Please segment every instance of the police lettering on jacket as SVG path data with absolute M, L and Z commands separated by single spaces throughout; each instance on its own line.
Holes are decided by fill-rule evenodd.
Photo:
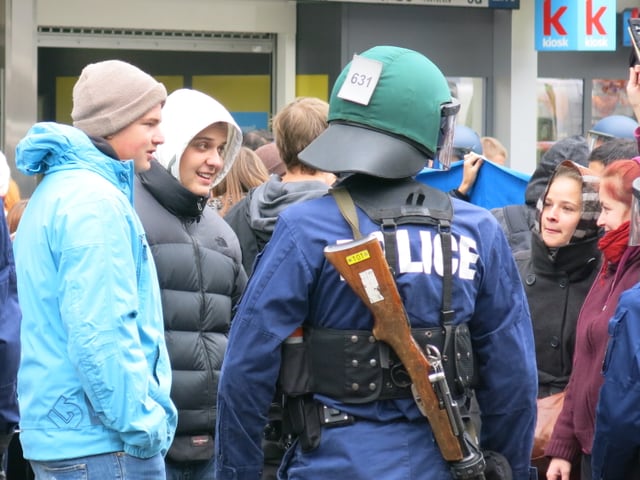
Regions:
M 420 253 L 418 257 L 411 253 L 411 241 L 409 230 L 400 228 L 396 232 L 396 239 L 398 254 L 398 273 L 423 273 L 430 275 L 434 273 L 443 277 L 443 260 L 441 235 L 430 230 L 419 230 L 419 237 Z M 464 235 L 458 237 L 452 233 L 451 238 L 452 262 L 452 274 L 463 280 L 473 280 L 476 273 L 476 265 L 479 257 L 477 253 L 477 245 L 475 240 Z M 383 232 L 379 231 L 372 232 L 382 243 L 384 248 Z M 336 242 L 341 243 L 352 241 L 352 239 L 346 239 Z

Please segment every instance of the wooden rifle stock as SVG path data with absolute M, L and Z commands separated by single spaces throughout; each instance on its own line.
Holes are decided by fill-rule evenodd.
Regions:
M 408 319 L 393 276 L 390 270 L 378 239 L 371 235 L 366 238 L 342 244 L 327 246 L 324 250 L 325 256 L 370 310 L 374 318 L 373 334 L 375 338 L 388 344 L 395 352 L 405 367 L 412 381 L 417 403 L 431 425 L 437 443 L 446 461 L 455 462 L 463 459 L 463 452 L 459 440 L 454 433 L 446 410 L 440 407 L 440 403 L 429 379 L 431 368 L 429 361 L 413 337 Z

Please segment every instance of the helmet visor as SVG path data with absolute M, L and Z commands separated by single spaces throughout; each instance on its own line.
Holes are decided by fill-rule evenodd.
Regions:
M 437 150 L 433 166 L 435 168 L 439 168 L 444 170 L 448 170 L 455 156 L 453 150 L 453 143 L 456 121 L 456 117 L 460 109 L 460 104 L 457 99 L 452 98 L 452 102 L 441 105 L 441 114 L 439 136 Z
M 629 245 L 632 246 L 636 246 L 640 245 L 640 178 L 636 178 L 633 182 L 633 194 L 631 210 Z
M 597 147 L 601 145 L 607 141 L 615 137 L 609 135 L 593 131 L 589 131 L 587 134 L 587 140 L 589 151 L 593 151 Z

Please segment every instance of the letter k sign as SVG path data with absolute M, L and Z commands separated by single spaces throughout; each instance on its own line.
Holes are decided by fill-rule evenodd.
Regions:
M 544 0 L 543 11 L 543 34 L 550 37 L 552 25 L 558 35 L 567 35 L 566 30 L 560 22 L 560 17 L 567 11 L 567 6 L 560 6 L 553 14 L 551 10 L 551 0 Z M 588 0 L 589 4 L 593 0 Z M 601 13 L 597 14 L 601 16 Z
M 586 0 L 586 35 L 593 35 L 594 26 L 600 35 L 605 35 L 608 34 L 601 23 L 601 17 L 605 12 L 608 7 L 602 6 L 600 7 L 595 15 L 593 13 L 593 0 Z
M 541 51 L 582 50 L 605 50 L 614 51 L 616 47 L 616 0 L 535 0 L 536 4 L 535 16 L 536 48 Z

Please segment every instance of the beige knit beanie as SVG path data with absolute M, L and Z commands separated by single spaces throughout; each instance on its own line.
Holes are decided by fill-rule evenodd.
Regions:
M 80 76 L 73 89 L 73 109 L 71 114 L 74 126 L 85 132 L 89 136 L 103 137 L 117 132 L 132 123 L 154 107 L 164 102 L 167 95 L 164 85 L 158 82 L 152 77 L 135 66 L 120 60 L 109 60 L 87 65 L 82 71 Z

